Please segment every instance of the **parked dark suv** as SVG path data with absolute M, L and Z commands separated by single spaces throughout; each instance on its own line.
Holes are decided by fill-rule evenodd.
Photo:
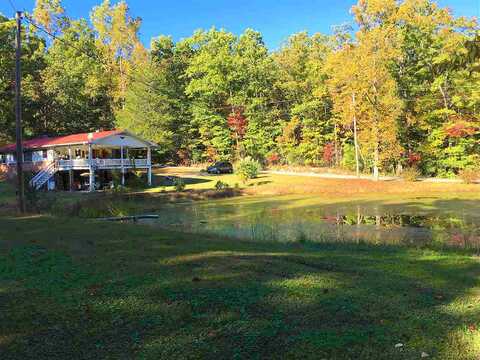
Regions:
M 217 162 L 211 166 L 207 167 L 207 172 L 210 174 L 234 173 L 233 172 L 233 167 L 231 163 L 229 162 Z

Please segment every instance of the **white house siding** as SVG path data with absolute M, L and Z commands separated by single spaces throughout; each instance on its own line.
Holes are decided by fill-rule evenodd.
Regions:
M 43 150 L 39 150 L 33 151 L 31 153 L 31 161 L 35 163 L 35 162 L 52 161 L 54 160 L 55 154 L 54 150 L 53 149 L 51 150 L 47 150 L 47 158 L 43 158 Z M 6 165 L 7 164 L 14 164 L 16 163 L 15 158 L 16 158 L 15 154 L 11 153 L 10 153 L 3 155 L 5 160 Z
M 44 158 L 43 155 L 44 150 L 42 150 L 34 151 L 32 154 L 32 160 L 33 162 L 52 161 L 54 160 L 55 153 L 53 149 L 49 150 L 45 150 L 47 151 L 47 158 Z
M 116 147 L 125 146 L 123 147 L 138 148 L 144 148 L 147 146 L 145 141 L 142 141 L 134 137 L 130 136 L 126 134 L 119 134 L 100 139 L 94 141 L 94 145 L 100 145 Z
M 14 154 L 6 154 L 6 163 L 8 164 L 15 163 L 15 159 Z

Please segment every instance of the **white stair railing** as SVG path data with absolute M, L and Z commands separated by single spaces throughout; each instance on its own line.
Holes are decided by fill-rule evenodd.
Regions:
M 41 170 L 30 180 L 29 185 L 35 189 L 37 190 L 41 188 L 57 171 L 57 167 L 55 161 L 53 161 L 44 168 Z

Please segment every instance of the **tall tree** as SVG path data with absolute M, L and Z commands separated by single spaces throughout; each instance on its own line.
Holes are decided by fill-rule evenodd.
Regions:
M 478 91 L 479 87 L 478 70 L 474 70 L 478 64 L 479 54 L 474 50 L 478 31 L 478 23 L 473 19 L 453 17 L 450 11 L 439 7 L 433 2 L 426 0 L 408 0 L 399 5 L 396 16 L 392 18 L 401 34 L 402 56 L 394 67 L 394 74 L 400 89 L 400 94 L 406 104 L 402 120 L 401 130 L 399 135 L 408 153 L 416 155 L 424 172 L 430 175 L 448 176 L 457 173 L 462 168 L 475 165 L 478 154 L 477 141 L 478 131 L 470 136 L 453 139 L 448 136 L 446 129 L 458 122 L 466 121 L 473 124 L 478 120 Z
M 358 134 L 359 130 L 359 108 L 356 103 L 360 95 L 359 89 L 362 85 L 359 78 L 355 46 L 349 42 L 340 45 L 336 51 L 332 52 L 328 58 L 326 65 L 326 70 L 330 75 L 327 82 L 329 89 L 329 93 L 332 99 L 334 119 L 336 125 L 335 129 L 338 133 L 338 126 L 346 129 L 350 135 L 347 134 L 347 141 L 353 141 L 355 156 L 355 168 L 358 177 L 360 169 L 360 146 Z
M 273 56 L 279 69 L 279 74 L 277 78 L 277 86 L 284 96 L 284 108 L 289 116 L 290 121 L 294 118 L 300 121 L 300 144 L 291 150 L 297 153 L 290 154 L 290 160 L 296 162 L 306 162 L 312 164 L 320 165 L 323 159 L 323 151 L 326 144 L 333 140 L 333 131 L 334 125 L 332 121 L 331 111 L 332 105 L 328 94 L 326 82 L 328 76 L 325 70 L 325 61 L 332 48 L 332 38 L 319 34 L 311 36 L 304 32 L 291 36 L 279 52 Z
M 234 50 L 236 39 L 234 35 L 223 30 L 213 29 L 206 31 L 197 31 L 189 41 L 191 47 L 196 49 L 187 69 L 186 73 L 189 78 L 189 82 L 186 88 L 186 92 L 192 102 L 193 125 L 197 127 L 201 141 L 207 159 L 232 159 L 232 147 L 233 143 L 227 121 L 228 114 L 235 109 L 235 95 L 239 90 L 238 73 L 234 63 Z
M 144 62 L 146 58 L 146 52 L 138 37 L 138 34 L 141 23 L 141 19 L 132 17 L 130 14 L 128 4 L 123 0 L 112 5 L 109 0 L 104 0 L 102 4 L 94 7 L 90 15 L 93 26 L 97 34 L 97 45 L 103 51 L 109 70 L 114 76 L 115 84 L 113 96 L 116 102 L 116 108 L 122 107 L 130 77 L 129 73 L 134 66 L 141 66 Z
M 38 133 L 36 124 L 42 112 L 43 105 L 48 101 L 42 92 L 43 86 L 41 78 L 41 72 L 45 65 L 44 55 L 45 41 L 34 34 L 28 32 L 28 28 L 22 28 L 22 83 L 23 123 L 26 136 L 36 135 Z M 15 20 L 4 17 L 0 15 L 0 143 L 4 143 L 10 141 L 14 138 L 15 130 L 14 96 L 15 74 Z
M 233 63 L 236 70 L 236 89 L 231 101 L 234 106 L 230 115 L 238 119 L 238 113 L 245 118 L 245 134 L 241 136 L 241 143 L 237 156 L 247 155 L 261 160 L 275 148 L 275 139 L 280 133 L 279 119 L 275 111 L 277 107 L 274 90 L 276 71 L 275 65 L 268 52 L 260 33 L 247 28 L 239 37 L 234 48 Z
M 190 130 L 191 117 L 185 92 L 185 82 L 182 77 L 188 62 L 190 50 L 184 43 L 174 44 L 171 37 L 161 36 L 152 41 L 150 57 L 148 62 L 141 67 L 136 68 L 132 73 L 133 77 L 137 80 L 132 82 L 126 94 L 125 106 L 118 114 L 116 123 L 119 128 L 127 128 L 159 144 L 163 157 L 187 163 L 191 160 L 191 150 L 189 146 L 192 142 Z
M 362 0 L 352 9 L 360 29 L 357 35 L 357 43 L 344 45 L 330 59 L 330 65 L 332 93 L 336 111 L 345 124 L 354 122 L 354 139 L 356 144 L 356 134 L 358 129 L 358 136 L 364 150 L 364 158 L 371 165 L 375 179 L 379 178 L 379 169 L 400 161 L 401 147 L 397 138 L 398 130 L 397 122 L 403 105 L 397 94 L 398 90 L 390 69 L 392 65 L 400 55 L 397 46 L 397 31 L 386 20 L 396 10 L 396 1 L 370 1 Z M 354 150 L 358 151 L 357 143 Z
M 72 21 L 70 27 L 64 30 L 63 35 L 59 39 L 54 41 L 45 56 L 46 66 L 42 73 L 42 79 L 46 95 L 49 99 L 48 115 L 43 117 L 44 123 L 38 123 L 39 132 L 54 134 L 90 131 L 102 128 L 111 128 L 113 124 L 112 101 L 110 97 L 112 80 L 111 75 L 99 59 L 103 55 L 96 47 L 95 34 L 88 26 L 85 20 Z
M 358 115 L 361 125 L 359 135 L 368 153 L 373 154 L 373 158 L 370 158 L 372 164 L 374 179 L 379 180 L 379 169 L 398 163 L 402 149 L 397 137 L 398 131 L 398 119 L 401 113 L 403 104 L 398 95 L 397 85 L 389 70 L 391 65 L 398 55 L 394 44 L 395 40 L 389 36 L 389 29 L 376 28 L 359 35 L 359 43 L 356 49 L 357 53 L 355 57 L 358 68 L 358 103 L 357 107 L 359 111 Z

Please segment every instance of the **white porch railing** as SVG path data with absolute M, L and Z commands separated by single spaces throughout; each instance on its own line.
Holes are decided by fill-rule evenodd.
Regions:
M 94 168 L 101 169 L 118 169 L 122 167 L 122 162 L 124 168 L 147 168 L 149 165 L 147 159 L 92 159 L 92 164 Z M 59 170 L 78 169 L 88 169 L 90 165 L 90 161 L 87 159 L 74 159 L 70 160 L 57 160 Z

